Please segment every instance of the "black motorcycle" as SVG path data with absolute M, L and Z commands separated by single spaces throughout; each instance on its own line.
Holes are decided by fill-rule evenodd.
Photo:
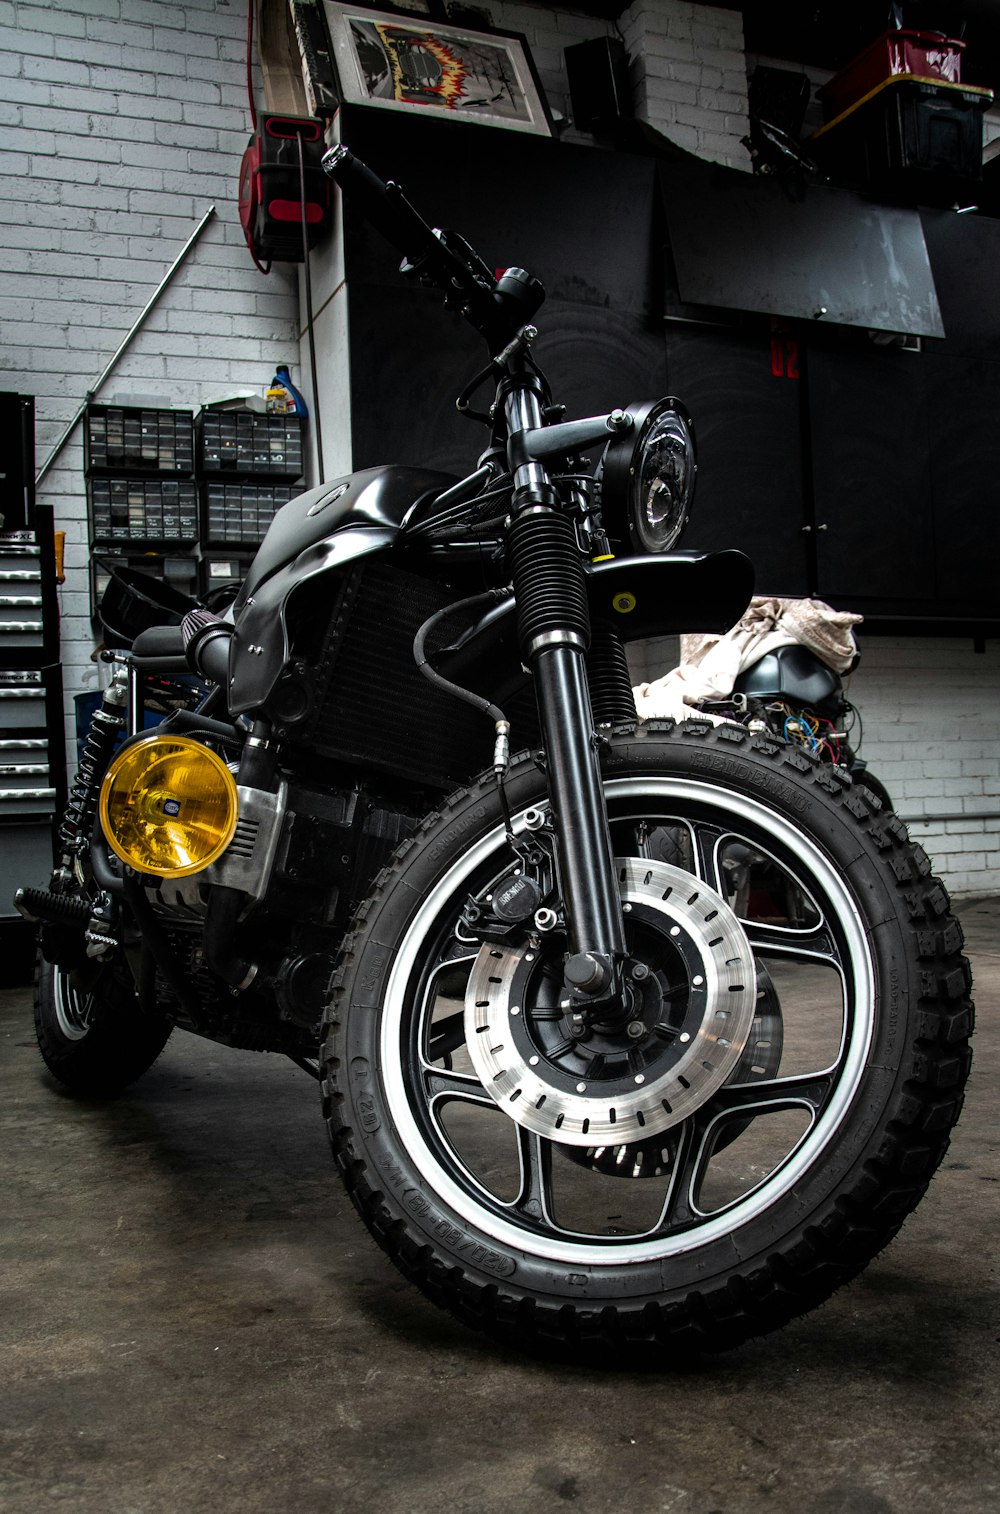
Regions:
M 486 450 L 464 480 L 401 465 L 367 469 L 309 491 L 280 510 L 231 609 L 145 630 L 119 653 L 60 830 L 60 860 L 48 889 L 22 889 L 21 910 L 42 926 L 36 1009 L 40 1050 L 56 1078 L 81 1095 L 113 1094 L 149 1068 L 175 1026 L 235 1046 L 285 1053 L 319 1075 L 336 1163 L 365 1225 L 410 1280 L 465 1322 L 529 1346 L 660 1357 L 734 1344 L 808 1309 L 857 1272 L 895 1233 L 939 1163 L 961 1106 L 972 1014 L 961 932 L 919 846 L 841 771 L 762 731 L 636 722 L 624 647 L 632 638 L 730 626 L 749 602 L 752 572 L 742 555 L 671 552 L 688 512 L 696 465 L 688 418 L 673 398 L 565 421 L 532 354 L 543 288 L 520 268 L 495 275 L 458 235 L 429 229 L 401 194 L 340 147 L 327 156 L 329 173 L 404 254 L 403 272 L 439 289 L 487 341 L 489 360 L 459 401 L 471 415 L 477 388 L 488 385 Z M 782 885 L 737 901 L 730 878 L 749 854 Z M 143 730 L 146 687 L 168 712 L 156 729 Z

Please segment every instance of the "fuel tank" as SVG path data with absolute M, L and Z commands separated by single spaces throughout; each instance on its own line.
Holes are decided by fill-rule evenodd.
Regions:
M 415 504 L 442 491 L 457 481 L 452 474 L 399 465 L 385 465 L 346 475 L 293 498 L 276 513 L 257 552 L 235 604 L 237 612 L 258 593 L 264 583 L 306 551 L 343 529 L 358 527 L 383 529 L 394 536 Z

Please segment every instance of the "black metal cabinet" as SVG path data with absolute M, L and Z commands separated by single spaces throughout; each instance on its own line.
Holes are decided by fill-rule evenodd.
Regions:
M 916 602 L 924 606 L 935 597 L 934 514 L 930 469 L 930 437 L 922 354 L 884 348 L 837 350 L 811 344 L 808 355 L 808 387 L 811 436 L 816 571 L 815 586 L 820 597 L 864 606 L 868 611 L 901 612 Z
M 955 616 L 967 615 L 970 606 L 993 606 L 994 616 L 998 613 L 997 571 L 1000 560 L 1000 342 L 991 352 L 968 355 L 928 354 L 926 364 L 930 443 L 930 484 L 934 507 L 934 599 Z
M 3 390 L 0 394 L 0 434 L 4 439 L 3 461 L 0 467 L 0 531 L 9 533 L 27 528 L 32 516 L 34 504 L 34 398 Z
M 37 508 L 32 523 L 20 530 L 0 533 L 0 929 L 0 938 L 12 963 L 23 957 L 30 933 L 13 907 L 14 889 L 24 883 L 46 883 L 52 868 L 52 821 L 65 803 L 64 732 L 52 510 Z

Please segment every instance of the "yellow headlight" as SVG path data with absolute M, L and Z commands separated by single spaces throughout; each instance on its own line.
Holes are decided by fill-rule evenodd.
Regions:
M 218 755 L 192 738 L 153 734 L 124 749 L 111 763 L 103 782 L 100 799 L 100 821 L 109 844 L 121 860 L 138 871 L 164 877 L 182 877 L 205 869 L 223 852 L 234 834 L 238 816 L 238 795 L 232 774 Z

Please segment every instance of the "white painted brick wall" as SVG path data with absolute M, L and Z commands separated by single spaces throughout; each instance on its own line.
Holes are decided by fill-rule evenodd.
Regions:
M 693 4 L 688 0 L 635 0 L 619 20 L 629 54 L 638 115 L 676 144 L 700 156 L 738 169 L 750 171 L 750 158 L 741 140 L 749 131 L 747 86 L 742 19 L 739 11 Z
M 968 639 L 862 636 L 859 668 L 846 680 L 847 695 L 862 716 L 860 754 L 887 789 L 913 837 L 928 851 L 934 870 L 954 896 L 1000 892 L 1000 643 L 989 641 L 979 653 Z M 676 637 L 649 639 L 630 648 L 630 664 L 635 682 L 657 679 L 676 665 L 680 653 Z M 857 728 L 850 739 L 857 746 Z
M 605 35 L 622 37 L 628 52 L 637 115 L 677 144 L 706 158 L 748 171 L 750 159 L 740 140 L 749 130 L 741 12 L 693 4 L 688 0 L 638 0 L 624 11 L 617 24 L 572 12 L 508 0 L 484 6 L 495 26 L 524 34 L 551 110 L 569 122 L 572 116 L 563 53 L 570 44 Z M 563 140 L 585 142 L 593 139 L 571 127 L 559 130 Z
M 983 652 L 976 652 L 970 639 L 869 638 L 862 640 L 863 658 L 849 685 L 849 697 L 860 710 L 864 724 L 863 756 L 888 788 L 897 809 L 932 860 L 935 870 L 955 895 L 1000 891 L 1000 644 L 988 641 Z
M 1 0 L 0 16 L 0 319 L 4 321 L 0 387 L 36 396 L 38 461 L 44 459 L 210 204 L 217 214 L 97 398 L 103 401 L 150 402 L 191 407 L 231 393 L 263 390 L 281 359 L 295 359 L 298 338 L 294 271 L 278 266 L 268 278 L 256 271 L 245 248 L 236 208 L 238 169 L 250 128 L 245 82 L 245 5 L 242 0 L 185 0 L 182 5 L 143 0 L 53 0 L 41 5 Z M 39 500 L 55 507 L 57 528 L 67 531 L 66 582 L 61 591 L 63 657 L 72 760 L 72 695 L 97 683 L 89 608 L 89 556 L 80 428 L 40 487 Z
M 614 24 L 590 16 L 512 0 L 499 0 L 485 7 L 497 28 L 518 32 L 524 36 L 546 100 L 563 140 L 582 143 L 593 142 L 590 135 L 576 130 L 572 123 L 572 113 L 564 57 L 564 48 L 596 37 L 616 35 Z

